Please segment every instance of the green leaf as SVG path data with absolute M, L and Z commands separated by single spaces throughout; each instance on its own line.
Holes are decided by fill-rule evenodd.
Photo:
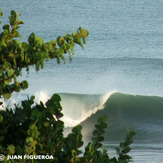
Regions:
M 32 101 L 34 101 L 35 97 L 36 96 L 31 96 L 30 99 Z
M 46 121 L 45 123 L 44 121 L 44 126 L 47 127 L 51 126 L 50 125 L 50 122 Z
M 5 138 L 5 136 L 3 135 L 1 136 L 0 137 L 0 142 L 3 142 Z M 0 123 L 1 123 L 1 122 L 0 121 Z
M 6 94 L 2 94 L 2 95 L 5 99 L 9 99 L 11 97 L 11 93 L 4 93 Z
M 68 42 L 72 41 L 72 37 L 68 34 L 65 35 L 66 42 Z
M 5 37 L 6 40 L 11 40 L 13 38 L 11 34 L 12 33 L 8 33 Z
M 0 113 L 0 123 L 4 122 L 3 121 L 3 117 Z M 2 104 L 3 104 L 3 103 L 2 102 Z
M 7 75 L 8 77 L 12 77 L 12 75 L 13 75 L 15 71 L 13 69 L 9 69 L 11 70 L 7 71 Z
M 72 129 L 72 132 L 76 133 L 80 133 L 82 129 L 81 125 L 78 125 Z
M 51 42 L 50 42 L 53 48 L 56 48 L 56 41 L 55 40 L 51 40 Z
M 12 27 L 15 23 L 17 15 L 15 11 L 13 9 L 11 12 L 11 16 L 9 17 L 10 23 L 10 24 Z
M 10 26 L 7 24 L 3 26 L 3 29 L 9 31 L 10 30 Z
M 59 47 L 63 45 L 65 42 L 64 37 L 59 36 L 57 39 L 57 43 Z
M 48 108 L 47 106 L 47 110 L 52 114 L 55 114 L 55 108 L 51 106 L 50 106 Z
M 29 44 L 32 45 L 35 43 L 35 34 L 33 33 L 32 32 L 28 39 Z
M 0 10 L 0 16 L 3 16 L 3 12 L 2 14 L 1 9 Z
M 33 137 L 27 137 L 26 140 L 27 143 L 31 143 L 33 141 Z
M 22 48 L 25 50 L 23 51 L 27 51 L 29 46 L 26 42 L 22 42 Z
M 80 39 L 76 37 L 74 37 L 74 42 L 78 44 L 83 48 L 83 43 L 82 45 L 81 39 Z
M 7 85 L 12 82 L 12 78 L 9 79 L 4 81 L 5 84 Z
M 21 82 L 20 85 L 21 89 L 25 90 L 26 89 L 28 88 L 28 82 L 25 80 Z
M 131 149 L 132 148 L 128 147 L 122 150 L 123 155 L 124 154 L 128 153 L 128 151 L 129 153 Z
M 57 94 L 55 94 L 50 98 L 52 99 L 59 102 L 61 101 L 61 97 Z
M 16 56 L 11 52 L 9 55 L 10 58 L 14 58 Z
M 128 155 L 121 155 L 119 159 L 120 160 L 125 160 L 125 161 L 129 162 L 130 159 L 132 159 L 132 157 Z M 129 161 L 127 161 L 127 160 L 128 160 Z
M 9 62 L 5 62 L 3 66 L 3 68 L 6 72 L 9 68 L 10 70 L 11 64 Z
M 43 45 L 44 41 L 40 36 L 36 36 L 35 39 L 36 44 L 39 45 Z
M 34 109 L 32 112 L 31 117 L 33 119 L 40 119 L 42 115 L 42 114 L 38 109 Z
M 105 114 L 104 116 L 100 117 L 97 121 L 98 126 L 99 125 L 104 122 L 106 122 L 108 118 Z
M 21 86 L 19 85 L 15 85 L 15 92 L 20 92 L 21 90 Z
M 17 145 L 15 149 L 15 150 L 18 155 L 22 155 L 23 154 L 23 150 L 21 146 L 19 145 Z
M 24 24 L 24 22 L 23 21 L 19 19 L 18 21 L 17 19 L 17 24 Z
M 30 145 L 33 147 L 37 145 L 37 141 L 35 140 L 33 141 L 32 141 Z
M 89 33 L 87 29 L 83 29 L 81 33 L 81 36 L 84 38 L 88 37 Z
M 15 152 L 15 146 L 13 145 L 9 145 L 8 148 L 8 150 L 10 154 L 14 154 Z
M 14 30 L 16 31 L 13 31 L 12 36 L 15 37 L 20 37 L 21 36 L 18 31 Z
M 15 18 L 16 18 L 16 14 L 17 15 L 15 11 L 13 9 L 11 12 L 11 16 Z
M 43 51 L 42 52 L 38 52 L 36 53 L 36 57 L 38 60 L 42 60 L 43 59 L 48 58 L 48 53 L 47 53 Z

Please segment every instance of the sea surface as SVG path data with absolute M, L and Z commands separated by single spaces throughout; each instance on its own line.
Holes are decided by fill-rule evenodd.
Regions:
M 75 51 L 72 62 L 66 56 L 66 64 L 62 63 L 58 65 L 55 59 L 45 63 L 45 68 L 37 73 L 32 66 L 28 75 L 24 69 L 22 75 L 19 80 L 29 80 L 29 88 L 19 94 L 14 94 L 8 103 L 12 103 L 17 102 L 29 95 L 36 95 L 36 103 L 41 100 L 45 102 L 53 93 L 59 93 L 62 98 L 62 102 L 65 126 L 67 130 L 78 124 L 83 125 L 83 138 L 86 142 L 90 140 L 93 129 L 98 117 L 104 115 L 108 115 L 108 128 L 106 129 L 104 145 L 113 157 L 116 153 L 114 149 L 124 139 L 127 128 L 136 132 L 132 146 L 131 154 L 135 163 L 163 163 L 163 27 L 163 0 L 103 0 L 99 1 L 95 0 L 81 0 L 77 1 L 73 0 L 27 0 L 8 0 L 4 1 L 0 0 L 0 6 L 2 11 L 5 15 L 1 18 L 2 24 L 8 23 L 8 17 L 11 10 L 19 11 L 20 17 L 24 22 L 19 30 L 23 37 L 22 41 L 27 41 L 29 35 L 33 32 L 43 38 L 45 42 L 76 30 L 80 27 L 85 28 L 89 30 L 89 35 L 84 50 L 77 45 Z

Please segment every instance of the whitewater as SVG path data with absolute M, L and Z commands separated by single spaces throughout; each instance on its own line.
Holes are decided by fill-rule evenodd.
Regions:
M 70 1 L 72 0 L 54 1 L 50 0 L 44 1 L 35 0 L 21 1 L 15 0 L 1 1 L 1 8 L 4 15 L 1 20 L 2 24 L 8 22 L 8 16 L 11 10 L 20 10 L 21 18 L 25 23 L 19 30 L 23 37 L 23 41 L 27 41 L 29 35 L 33 32 L 37 35 L 41 36 L 46 42 L 66 33 L 70 33 L 80 26 L 89 30 L 89 36 L 84 50 L 77 46 L 75 49 L 76 52 L 71 63 L 66 56 L 66 64 L 62 63 L 58 65 L 55 60 L 51 60 L 45 63 L 44 69 L 36 72 L 34 67 L 31 67 L 28 75 L 24 69 L 19 80 L 29 80 L 29 88 L 19 94 L 15 93 L 9 101 L 5 101 L 2 109 L 7 105 L 11 106 L 32 95 L 36 96 L 35 102 L 38 103 L 41 101 L 46 102 L 54 93 L 58 93 L 62 98 L 61 103 L 64 115 L 63 120 L 65 123 L 65 132 L 71 130 L 74 125 L 81 124 L 83 128 L 83 138 L 86 142 L 90 140 L 94 126 L 98 118 L 103 115 L 107 115 L 108 118 L 104 144 L 108 151 L 112 155 L 114 155 L 114 149 L 120 141 L 124 140 L 126 129 L 130 129 L 136 132 L 131 152 L 134 162 L 139 163 L 163 163 L 163 71 L 163 37 L 162 22 L 163 22 L 162 11 L 163 1 L 158 0 L 138 1 L 124 0 L 120 1 L 110 0 L 104 0 L 100 1 L 94 0 Z
M 117 91 L 111 91 L 113 92 L 108 92 L 108 93 L 104 95 L 99 99 L 98 100 L 99 101 L 98 104 L 97 103 L 95 107 L 95 103 L 98 101 L 93 101 L 92 100 L 92 104 L 89 104 L 89 103 L 82 100 L 81 102 L 80 100 L 80 96 L 82 95 L 75 95 L 78 96 L 78 100 L 77 98 L 75 102 L 73 97 L 72 99 L 70 94 L 60 94 L 63 99 L 61 103 L 64 109 L 63 112 L 65 116 L 62 118 L 65 123 L 65 127 L 73 127 L 79 124 L 87 119 L 98 111 L 104 109 L 105 105 L 105 104 L 111 95 Z M 69 101 L 72 100 L 70 103 L 73 104 L 73 108 L 75 107 L 77 108 L 78 112 L 80 111 L 82 113 L 77 113 L 79 114 L 79 116 L 78 118 L 76 113 L 74 118 L 78 120 L 74 120 L 72 117 L 74 110 L 74 108 L 72 112 L 73 113 L 70 113 L 70 116 L 66 116 L 66 111 L 70 112 L 69 108 L 72 107 L 71 105 L 67 104 L 67 102 L 66 95 L 71 97 L 70 98 Z M 88 100 L 89 96 L 92 96 L 90 95 L 85 95 L 87 100 Z M 82 106 L 82 108 L 81 109 L 81 105 L 84 105 L 86 106 Z M 96 98 L 96 100 L 97 100 L 97 96 Z M 94 104 L 94 106 L 91 105 Z M 98 95 L 94 95 L 96 96 Z M 76 103 L 76 106 L 75 105 Z

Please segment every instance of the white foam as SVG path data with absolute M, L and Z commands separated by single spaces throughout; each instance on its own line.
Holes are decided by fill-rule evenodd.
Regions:
M 65 127 L 73 127 L 77 125 L 82 122 L 88 118 L 93 114 L 94 114 L 99 110 L 100 110 L 104 109 L 105 105 L 105 104 L 112 94 L 116 93 L 117 92 L 115 89 L 114 91 L 110 91 L 101 97 L 100 102 L 100 104 L 96 107 L 94 107 L 94 108 L 87 111 L 82 112 L 82 113 L 79 119 L 77 120 L 76 120 L 69 116 L 63 115 L 65 116 L 61 119 L 64 121 L 65 125 Z
M 40 103 L 41 100 L 44 104 L 46 103 L 49 98 L 50 100 L 50 96 L 51 97 L 47 91 L 39 91 L 34 94 L 35 98 L 35 102 L 38 103 Z
M 102 110 L 103 109 L 105 104 L 112 94 L 117 93 L 115 92 L 119 92 L 116 90 L 111 91 L 107 92 L 104 96 L 103 95 L 100 101 L 101 101 Z
M 80 123 L 82 121 L 80 120 L 76 120 L 68 116 L 64 115 L 61 119 L 62 119 L 62 122 L 63 120 L 66 128 L 69 127 L 73 127 Z
M 5 107 L 14 108 L 15 103 L 16 104 L 21 105 L 21 101 L 24 100 L 26 100 L 28 96 L 30 97 L 31 95 L 20 94 L 14 93 L 13 93 L 12 97 L 9 99 L 8 100 L 0 99 L 0 102 L 2 102 L 4 103 L 0 106 L 0 110 L 4 110 L 7 108 Z M 39 91 L 34 94 L 35 98 L 35 103 L 40 103 L 41 100 L 45 105 L 45 103 L 50 97 L 51 97 L 47 91 L 42 91 L 44 90 L 40 91 Z
M 115 89 L 114 91 L 110 91 L 101 97 L 100 102 L 100 104 L 96 107 L 95 107 L 87 112 L 88 113 L 84 113 L 82 116 L 82 121 L 83 121 L 89 117 L 93 114 L 94 114 L 99 110 L 103 110 L 105 106 L 105 104 L 112 94 L 116 93 L 117 92 Z

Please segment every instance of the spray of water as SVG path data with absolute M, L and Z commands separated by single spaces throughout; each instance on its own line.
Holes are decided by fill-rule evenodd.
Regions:
M 36 103 L 40 103 L 40 101 L 44 103 L 45 104 L 46 103 L 48 99 L 50 99 L 51 96 L 49 95 L 47 91 L 39 91 L 35 93 L 35 101 Z
M 115 89 L 114 91 L 110 91 L 101 97 L 100 102 L 100 104 L 96 107 L 93 108 L 86 112 L 83 112 L 79 120 L 75 120 L 72 118 L 68 116 L 64 115 L 65 116 L 61 119 L 65 122 L 65 127 L 73 127 L 77 125 L 82 122 L 88 118 L 93 114 L 94 114 L 99 110 L 100 110 L 104 109 L 105 105 L 105 104 L 112 94 L 116 93 L 117 92 Z
M 65 113 L 64 116 L 62 118 L 63 122 L 64 120 L 65 126 L 66 127 L 73 127 L 77 125 L 78 124 L 79 124 L 88 118 L 93 114 L 94 114 L 99 110 L 100 110 L 104 109 L 105 105 L 105 104 L 112 94 L 116 93 L 117 92 L 115 89 L 114 91 L 110 91 L 101 97 L 100 102 L 98 106 L 88 110 L 89 111 L 84 111 L 82 112 L 80 117 L 79 119 L 75 119 L 69 116 L 68 117 Z M 7 107 L 5 106 L 13 107 L 15 103 L 17 104 L 21 102 L 23 100 L 27 98 L 27 95 L 15 95 L 17 96 L 13 96 L 10 100 L 6 102 L 7 101 L 3 101 L 3 105 L 0 106 L 0 108 L 1 110 L 5 108 Z M 49 96 L 48 92 L 44 91 L 39 91 L 35 93 L 35 103 L 40 103 L 41 100 L 45 105 L 45 102 L 50 98 L 50 94 Z
M 13 94 L 11 98 L 7 100 L 1 99 L 0 98 L 0 102 L 4 102 L 2 103 L 4 104 L 0 105 L 0 110 L 5 110 L 6 107 L 11 108 L 15 107 L 14 106 L 14 104 L 16 104 L 21 105 L 21 101 L 24 100 L 26 100 L 29 95 L 30 98 L 30 95 L 24 94 Z M 41 100 L 44 104 L 50 97 L 50 96 L 48 92 L 44 91 L 39 91 L 34 94 L 35 98 L 35 103 L 40 103 Z

